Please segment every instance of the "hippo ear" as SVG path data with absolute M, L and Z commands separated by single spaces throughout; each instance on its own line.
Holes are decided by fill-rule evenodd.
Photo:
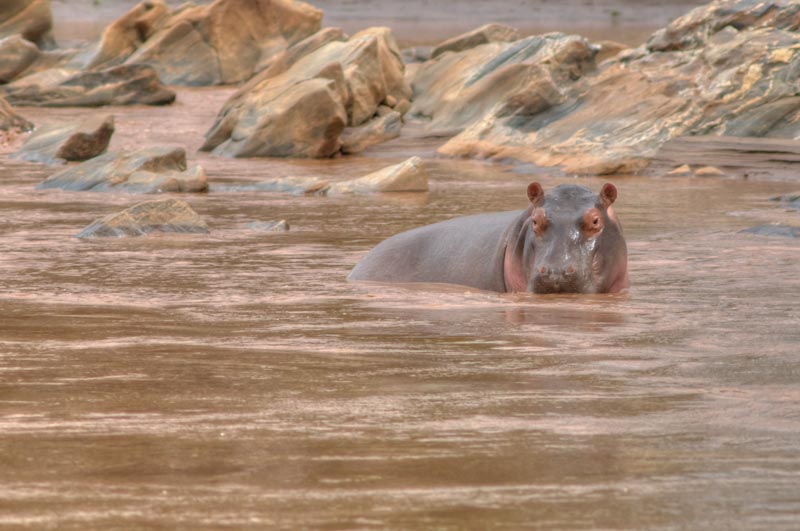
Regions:
M 617 190 L 615 186 L 611 183 L 605 183 L 602 188 L 599 195 L 604 206 L 607 208 L 616 200 L 617 196 Z
M 530 201 L 533 206 L 537 206 L 543 203 L 544 199 L 544 192 L 542 186 L 537 182 L 533 182 L 528 185 L 527 191 L 527 195 Z

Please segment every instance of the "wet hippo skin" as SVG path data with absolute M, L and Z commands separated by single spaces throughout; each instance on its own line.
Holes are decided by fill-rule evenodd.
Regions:
M 567 293 L 615 293 L 628 287 L 627 252 L 621 226 L 611 206 L 617 196 L 617 188 L 609 182 L 597 194 L 582 186 L 562 185 L 545 192 L 538 182 L 528 185 L 527 194 L 531 204 L 526 210 L 474 215 L 457 218 L 418 228 L 393 236 L 373 248 L 351 271 L 348 279 L 399 283 L 421 282 L 457 284 L 498 292 Z

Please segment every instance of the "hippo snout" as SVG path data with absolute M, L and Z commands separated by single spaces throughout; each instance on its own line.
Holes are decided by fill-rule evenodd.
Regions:
M 579 274 L 573 266 L 568 266 L 564 268 L 549 268 L 545 266 L 541 266 L 536 271 L 533 280 L 533 292 L 545 294 L 550 293 L 578 293 L 583 291 L 583 282 L 580 281 Z

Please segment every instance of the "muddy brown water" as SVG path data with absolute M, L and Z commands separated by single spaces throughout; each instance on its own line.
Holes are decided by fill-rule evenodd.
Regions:
M 611 176 L 620 191 L 616 209 L 628 237 L 632 286 L 628 294 L 596 296 L 503 295 L 450 286 L 388 286 L 346 283 L 345 274 L 372 245 L 399 231 L 459 215 L 524 207 L 526 183 L 536 178 L 547 187 L 573 181 L 599 189 L 605 179 L 567 177 L 548 171 L 527 174 L 509 165 L 436 158 L 434 140 L 409 135 L 360 156 L 329 161 L 229 160 L 195 152 L 229 89 L 181 90 L 174 106 L 113 108 L 118 123 L 111 149 L 151 145 L 182 145 L 210 174 L 212 193 L 183 197 L 210 223 L 211 235 L 169 235 L 84 242 L 73 236 L 94 219 L 148 197 L 33 189 L 52 169 L 0 157 L 0 528 L 17 529 L 796 529 L 800 522 L 800 265 L 798 241 L 736 234 L 740 229 L 770 221 L 796 222 L 798 213 L 778 209 L 768 196 L 798 190 L 795 182 Z M 228 185 L 287 175 L 319 175 L 333 179 L 350 178 L 421 153 L 430 164 L 430 193 L 323 198 L 229 191 Z M 77 119 L 97 110 L 22 108 L 21 113 L 39 125 Z M 289 233 L 267 234 L 248 230 L 249 221 L 285 219 L 293 226 Z

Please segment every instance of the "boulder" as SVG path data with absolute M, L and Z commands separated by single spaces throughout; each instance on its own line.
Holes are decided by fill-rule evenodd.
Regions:
M 41 47 L 49 47 L 53 45 L 51 33 L 52 23 L 52 15 L 50 5 L 50 0 L 3 0 L 0 4 L 0 38 L 16 35 L 20 35 L 25 39 Z
M 335 33 L 303 45 L 303 49 L 312 51 L 300 57 L 290 49 L 288 54 L 248 82 L 225 103 L 211 128 L 201 149 L 228 156 L 329 157 L 339 152 L 341 145 L 340 136 L 346 126 L 358 126 L 374 117 L 380 105 L 391 96 L 396 101 L 410 97 L 411 91 L 403 76 L 403 65 L 390 31 L 385 28 L 371 28 L 342 42 Z
M 446 52 L 459 52 L 492 42 L 511 42 L 519 39 L 519 32 L 515 29 L 505 25 L 494 23 L 489 23 L 466 33 L 451 38 L 441 43 L 432 50 L 429 58 L 434 58 Z
M 69 106 L 95 106 L 141 104 L 158 105 L 172 103 L 176 93 L 161 84 L 154 69 L 145 65 L 121 65 L 98 71 L 75 71 L 60 69 L 49 70 L 23 78 L 0 88 L 9 102 L 15 105 L 60 107 Z
M 387 167 L 357 179 L 332 183 L 328 189 L 326 194 L 362 194 L 386 192 L 422 192 L 428 190 L 428 174 L 422 159 L 414 156 L 399 164 Z
M 9 83 L 32 65 L 37 60 L 41 53 L 36 45 L 18 35 L 14 35 L 0 40 L 0 84 Z
M 543 166 L 561 166 L 568 172 L 596 174 L 641 171 L 666 141 L 682 136 L 710 135 L 796 137 L 800 134 L 800 103 L 795 82 L 800 72 L 800 34 L 780 28 L 800 12 L 798 5 L 748 0 L 720 1 L 698 8 L 683 19 L 696 22 L 675 24 L 685 32 L 664 45 L 664 32 L 657 33 L 646 47 L 624 52 L 602 63 L 596 73 L 582 78 L 570 85 L 556 84 L 564 100 L 537 113 L 503 116 L 493 110 L 440 148 L 440 153 L 452 156 L 513 158 Z M 752 25 L 736 22 L 740 30 L 729 28 L 731 21 L 756 20 Z M 442 60 L 456 54 L 444 54 Z
M 33 124 L 28 121 L 16 113 L 10 104 L 0 95 L 0 132 L 22 131 L 26 131 L 33 128 Z
M 192 192 L 204 192 L 208 190 L 207 177 L 202 167 L 196 166 L 187 171 L 186 154 L 182 148 L 150 148 L 132 152 L 108 153 L 57 172 L 38 185 L 37 189 L 58 188 L 73 191 L 116 191 L 132 193 Z
M 321 24 L 322 12 L 305 3 L 291 0 L 218 0 L 206 5 L 186 4 L 171 11 L 162 0 L 144 0 L 108 27 L 104 33 L 95 55 L 88 64 L 92 68 L 122 63 L 152 65 L 164 83 L 193 86 L 238 83 L 248 79 L 263 65 L 279 55 L 288 48 L 318 31 Z
M 84 161 L 105 153 L 114 130 L 114 120 L 113 115 L 96 115 L 76 124 L 45 126 L 36 130 L 25 142 L 15 156 L 20 159 L 48 164 L 61 164 L 67 161 Z
M 402 118 L 401 114 L 386 107 L 383 107 L 389 111 L 383 114 L 379 113 L 375 118 L 360 126 L 345 129 L 341 136 L 342 143 L 341 150 L 344 153 L 358 153 L 365 150 L 369 146 L 381 143 L 390 139 L 396 138 L 400 135 L 402 124 Z
M 594 58 L 596 50 L 585 38 L 557 33 L 529 37 L 513 42 L 492 42 L 463 51 L 443 54 L 421 65 L 412 80 L 414 95 L 410 116 L 431 119 L 426 129 L 438 134 L 455 134 L 480 121 L 496 107 L 505 107 L 500 113 L 508 117 L 510 107 L 528 107 L 522 110 L 528 114 L 540 112 L 562 102 L 562 89 L 595 67 Z
M 95 221 L 75 236 L 79 238 L 118 237 L 142 236 L 153 232 L 176 233 L 209 233 L 207 223 L 184 201 L 171 198 L 143 202 L 120 212 L 111 214 Z

